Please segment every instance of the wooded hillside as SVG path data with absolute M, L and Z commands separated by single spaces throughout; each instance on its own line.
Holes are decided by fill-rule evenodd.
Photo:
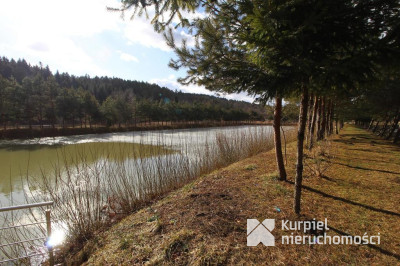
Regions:
M 32 66 L 23 59 L 16 60 L 3 57 L 0 60 L 0 106 L 1 122 L 4 129 L 11 127 L 28 126 L 71 126 L 90 126 L 94 123 L 108 126 L 117 125 L 130 125 L 145 121 L 201 121 L 206 120 L 229 121 L 264 120 L 265 110 L 261 106 L 241 101 L 229 100 L 212 96 L 173 91 L 167 88 L 145 82 L 106 77 L 75 76 L 67 73 L 52 73 L 48 66 Z

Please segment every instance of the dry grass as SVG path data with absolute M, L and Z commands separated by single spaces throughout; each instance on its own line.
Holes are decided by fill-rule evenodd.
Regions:
M 331 140 L 334 147 L 331 162 L 333 166 L 325 170 L 323 178 L 318 178 L 310 173 L 305 175 L 302 203 L 302 216 L 297 216 L 292 212 L 293 192 L 292 180 L 281 182 L 276 180 L 274 152 L 270 151 L 235 163 L 223 169 L 205 175 L 150 206 L 130 215 L 106 232 L 96 236 L 79 255 L 71 258 L 70 263 L 89 258 L 86 264 L 107 265 L 122 265 L 141 264 L 156 265 L 191 264 L 198 265 L 249 264 L 288 265 L 303 264 L 332 265 L 355 264 L 395 265 L 399 263 L 400 244 L 400 148 L 369 134 L 365 131 L 351 126 L 346 126 L 340 135 Z M 246 221 L 249 217 L 261 220 L 268 218 L 296 220 L 323 219 L 327 218 L 330 229 L 328 234 L 333 235 L 347 234 L 354 235 L 363 235 L 366 231 L 370 236 L 380 232 L 382 244 L 369 246 L 357 245 L 283 245 L 278 242 L 275 248 L 262 246 L 246 247 Z M 294 143 L 288 146 L 288 177 L 294 177 L 295 147 Z M 279 238 L 283 233 L 277 226 L 272 234 Z

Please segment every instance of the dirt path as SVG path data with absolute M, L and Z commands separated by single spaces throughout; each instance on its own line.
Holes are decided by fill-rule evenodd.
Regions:
M 369 264 L 392 265 L 400 263 L 400 147 L 378 138 L 363 130 L 347 125 L 339 136 L 335 136 L 328 142 L 322 144 L 309 154 L 306 163 L 301 216 L 297 216 L 292 212 L 295 151 L 294 143 L 288 145 L 288 182 L 281 182 L 276 179 L 274 152 L 270 151 L 242 161 L 202 177 L 190 184 L 170 194 L 150 207 L 142 210 L 128 217 L 90 242 L 77 258 L 84 259 L 90 256 L 88 264 L 193 264 L 197 265 L 222 264 L 315 264 L 319 265 L 332 264 Z M 371 245 L 290 245 L 281 243 L 281 236 L 291 234 L 281 229 L 281 220 L 311 220 L 315 218 L 322 221 L 327 218 L 330 231 L 325 232 L 331 236 L 352 235 L 380 235 L 380 244 Z M 268 219 L 276 219 L 276 227 L 272 232 L 276 240 L 276 247 L 267 247 L 260 244 L 256 247 L 246 247 L 246 222 L 252 218 L 261 221 Z M 316 177 L 314 171 L 319 166 L 323 169 L 321 177 Z M 296 231 L 295 236 L 305 234 Z

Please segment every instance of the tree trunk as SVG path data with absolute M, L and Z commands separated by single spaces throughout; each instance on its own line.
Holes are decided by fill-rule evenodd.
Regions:
M 387 127 L 389 123 L 390 119 L 390 115 L 388 115 L 386 120 L 385 121 L 384 125 L 383 126 L 378 135 L 381 136 L 383 136 L 387 129 Z
M 306 141 L 306 142 L 308 146 L 312 122 L 313 112 L 313 108 L 312 108 L 314 104 L 314 97 L 313 93 L 311 93 L 309 101 L 309 106 L 308 115 L 307 124 Z
M 326 120 L 326 126 L 325 128 L 326 136 L 329 136 L 330 134 L 330 127 L 331 111 L 331 100 L 329 99 L 327 104 L 327 108 L 325 109 L 327 109 Z
M 322 117 L 322 99 L 320 96 L 318 102 L 318 108 L 317 119 L 316 124 L 317 122 L 316 135 L 318 141 L 318 137 L 320 130 L 321 132 Z
M 326 119 L 326 100 L 324 95 L 321 100 L 321 124 L 319 130 L 317 134 L 317 141 L 323 140 L 325 135 Z
M 396 129 L 397 126 L 400 119 L 400 112 L 395 118 L 390 130 L 388 136 L 384 139 L 389 140 L 392 136 L 393 134 Z
M 398 128 L 396 134 L 394 138 L 393 143 L 397 143 L 400 138 L 400 128 Z
M 367 129 L 368 130 L 370 130 L 371 129 L 374 122 L 374 119 L 371 119 L 371 121 Z
M 335 122 L 335 130 L 336 132 L 334 133 L 339 134 L 338 123 L 338 119 L 336 119 Z
M 378 120 L 372 132 L 375 133 L 378 128 L 380 122 Z
M 278 96 L 276 96 L 276 101 L 274 113 L 274 122 L 273 120 L 274 136 L 275 150 L 277 165 L 278 170 L 279 174 L 279 180 L 284 181 L 286 180 L 286 173 L 283 158 L 282 152 L 281 137 L 281 127 L 282 105 L 282 98 Z
M 330 135 L 334 134 L 333 133 L 333 127 L 334 111 L 334 105 L 333 101 L 331 101 L 331 105 L 330 118 Z
M 315 96 L 313 110 L 312 120 L 311 123 L 311 127 L 309 131 L 309 144 L 308 149 L 311 150 L 313 146 L 314 142 L 314 138 L 315 128 L 317 116 L 318 109 L 319 103 L 318 96 Z
M 301 201 L 302 178 L 303 176 L 303 154 L 304 150 L 303 149 L 305 129 L 307 116 L 308 102 L 308 89 L 303 86 L 303 91 L 302 95 L 300 108 L 299 121 L 297 139 L 297 158 L 296 171 L 295 184 L 294 207 L 295 214 L 299 214 L 301 209 L 300 205 Z

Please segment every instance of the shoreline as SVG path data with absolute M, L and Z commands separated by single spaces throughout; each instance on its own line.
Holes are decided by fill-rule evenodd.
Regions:
M 123 132 L 142 131 L 162 130 L 175 129 L 185 129 L 198 128 L 219 127 L 240 126 L 249 125 L 272 125 L 272 122 L 268 121 L 254 121 L 250 122 L 244 121 L 203 121 L 201 122 L 191 121 L 189 122 L 153 122 L 149 124 L 143 124 L 135 126 L 119 127 L 107 127 L 103 126 L 99 127 L 84 128 L 78 127 L 70 128 L 72 127 L 62 128 L 31 128 L 33 129 L 25 128 L 0 130 L 0 140 L 16 140 L 20 139 L 23 140 L 46 137 L 56 137 L 63 136 L 82 135 Z M 281 126 L 291 126 L 296 125 L 296 123 L 286 123 Z

